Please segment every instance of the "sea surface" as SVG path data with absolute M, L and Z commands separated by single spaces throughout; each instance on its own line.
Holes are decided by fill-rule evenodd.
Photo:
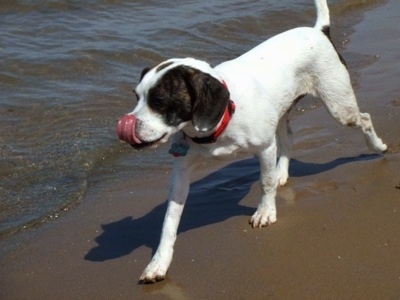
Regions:
M 203 1 L 183 0 L 175 2 L 167 1 L 145 1 L 109 0 L 71 1 L 0 0 L 0 237 L 55 219 L 81 204 L 90 185 L 105 178 L 125 179 L 126 174 L 115 166 L 122 156 L 131 155 L 126 166 L 144 178 L 153 170 L 169 167 L 170 159 L 165 147 L 156 150 L 135 151 L 117 139 L 115 126 L 119 117 L 133 109 L 135 101 L 132 89 L 138 81 L 142 68 L 154 65 L 169 57 L 196 57 L 214 64 L 236 57 L 271 36 L 293 27 L 315 25 L 315 10 L 312 0 L 223 0 Z M 376 8 L 383 1 L 373 0 L 333 0 L 328 2 L 331 10 L 333 38 L 339 49 L 345 50 L 354 26 L 360 21 L 365 11 Z M 373 58 L 355 54 L 349 54 L 353 67 L 373 62 Z M 306 104 L 298 110 L 314 109 L 315 105 Z

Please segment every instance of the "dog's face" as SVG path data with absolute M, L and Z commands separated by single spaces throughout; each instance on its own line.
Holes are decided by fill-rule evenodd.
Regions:
M 207 69 L 205 63 L 197 62 L 196 66 L 184 64 L 179 60 L 169 60 L 151 69 L 147 68 L 142 71 L 140 82 L 135 90 L 138 99 L 138 103 L 133 112 L 121 118 L 117 129 L 119 138 L 136 147 L 155 145 L 166 142 L 171 135 L 188 126 L 192 126 L 195 131 L 202 133 L 212 130 L 219 122 L 229 101 L 229 91 L 218 79 L 203 71 Z

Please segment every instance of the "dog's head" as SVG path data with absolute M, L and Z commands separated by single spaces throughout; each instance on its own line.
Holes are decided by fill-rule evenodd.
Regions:
M 207 133 L 217 126 L 229 101 L 229 91 L 213 74 L 213 69 L 206 63 L 192 59 L 173 59 L 164 62 L 153 68 L 147 68 L 142 71 L 140 82 L 135 90 L 138 102 L 133 112 L 121 118 L 118 124 L 117 130 L 119 138 L 136 147 L 155 145 L 166 142 L 171 135 L 186 128 L 201 134 Z

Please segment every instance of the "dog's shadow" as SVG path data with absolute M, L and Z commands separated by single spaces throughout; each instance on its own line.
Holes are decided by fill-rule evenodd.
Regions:
M 252 184 L 259 180 L 259 164 L 257 158 L 252 158 L 233 163 L 192 184 L 186 206 L 180 224 L 178 233 L 185 232 L 192 229 L 220 222 L 235 216 L 250 216 L 255 212 L 255 207 L 250 207 L 238 204 L 250 190 Z M 154 253 L 158 244 L 167 203 L 165 201 L 141 218 L 135 219 L 128 217 L 112 223 L 101 225 L 103 232 L 95 240 L 98 244 L 85 255 L 85 260 L 92 261 L 103 261 L 117 258 L 129 254 L 139 247 L 144 246 L 152 248 Z M 339 158 L 327 163 L 318 164 L 314 163 L 307 163 L 292 159 L 289 172 L 291 177 L 299 177 L 317 174 L 351 162 L 375 159 L 381 156 L 375 155 L 362 155 L 354 157 Z

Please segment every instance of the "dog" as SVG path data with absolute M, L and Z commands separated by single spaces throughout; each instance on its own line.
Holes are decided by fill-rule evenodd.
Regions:
M 235 159 L 242 154 L 258 156 L 260 163 L 260 180 L 262 188 L 262 196 L 256 211 L 249 221 L 253 229 L 273 224 L 277 221 L 275 199 L 278 186 L 287 183 L 292 144 L 291 131 L 288 122 L 288 114 L 295 104 L 305 95 L 310 94 L 320 98 L 333 118 L 341 124 L 361 129 L 371 150 L 382 154 L 388 148 L 376 134 L 369 113 L 360 113 L 345 62 L 338 53 L 330 38 L 330 16 L 326 0 L 315 0 L 317 19 L 315 26 L 296 28 L 275 36 L 235 59 L 221 63 L 213 68 L 206 62 L 191 58 L 169 59 L 152 68 L 144 69 L 135 91 L 138 101 L 134 111 L 120 118 L 117 128 L 118 137 L 136 148 L 155 147 L 172 139 L 171 152 L 174 158 L 167 208 L 159 245 L 151 261 L 140 277 L 140 282 L 151 283 L 164 279 L 171 262 L 178 226 L 189 190 L 191 170 L 204 158 L 226 157 Z

